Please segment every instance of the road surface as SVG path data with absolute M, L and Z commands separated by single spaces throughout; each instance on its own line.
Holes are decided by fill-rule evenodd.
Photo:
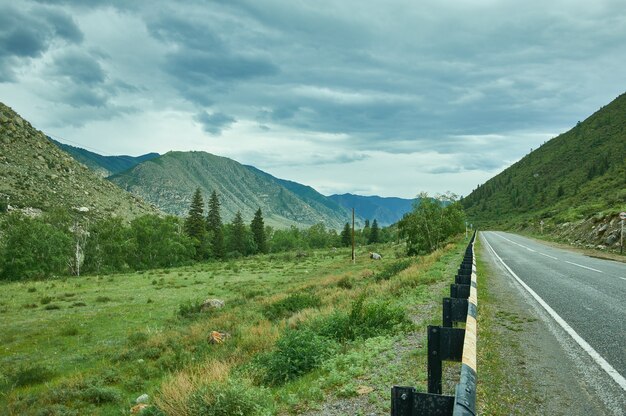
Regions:
M 515 282 L 521 297 L 541 311 L 542 319 L 552 328 L 551 333 L 563 347 L 563 355 L 569 355 L 569 359 L 576 361 L 580 374 L 567 376 L 585 378 L 587 382 L 613 414 L 626 414 L 626 356 L 626 264 L 593 258 L 576 253 L 548 246 L 539 242 L 513 234 L 501 232 L 481 232 L 481 240 L 485 248 L 483 251 L 494 263 L 498 263 L 508 279 Z

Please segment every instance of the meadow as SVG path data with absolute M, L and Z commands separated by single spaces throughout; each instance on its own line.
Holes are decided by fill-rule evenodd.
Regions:
M 427 256 L 406 258 L 404 245 L 377 245 L 376 250 L 383 254 L 383 261 L 370 260 L 364 248 L 353 265 L 348 249 L 328 250 L 261 255 L 225 262 L 205 262 L 186 267 L 101 276 L 86 276 L 0 284 L 0 413 L 11 415 L 112 415 L 129 414 L 138 397 L 147 393 L 149 400 L 141 415 L 299 414 L 319 410 L 327 401 L 354 400 L 379 415 L 389 412 L 389 389 L 392 384 L 414 385 L 426 389 L 425 325 L 440 320 L 440 303 L 463 252 L 465 241 L 457 241 Z M 225 301 L 223 308 L 201 309 L 202 301 L 213 298 Z M 210 343 L 208 338 L 213 330 L 225 335 L 222 343 Z

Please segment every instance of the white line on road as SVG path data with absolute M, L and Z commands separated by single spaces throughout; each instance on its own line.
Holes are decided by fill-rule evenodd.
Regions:
M 599 366 L 626 392 L 626 379 L 620 374 L 598 353 L 562 318 L 532 289 L 516 275 L 513 271 L 500 257 L 490 245 L 486 238 L 483 238 L 487 246 L 494 255 L 517 281 L 521 285 L 525 288 L 528 292 L 577 343 L 580 347 L 584 349 Z
M 596 272 L 601 273 L 605 273 L 601 271 L 593 268 L 582 265 L 568 261 L 565 261 L 565 263 L 566 263 L 580 267 L 586 269 Z
M 551 258 L 551 259 L 558 260 L 556 257 L 543 253 L 539 252 L 538 254 L 543 255 L 543 256 Z

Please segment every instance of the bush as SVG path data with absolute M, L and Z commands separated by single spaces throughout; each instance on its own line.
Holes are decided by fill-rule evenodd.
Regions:
M 199 300 L 194 301 L 190 300 L 180 305 L 179 304 L 179 309 L 177 313 L 180 317 L 185 318 L 192 318 L 198 316 L 202 311 L 203 301 Z
M 294 313 L 307 308 L 318 308 L 321 304 L 321 299 L 315 295 L 307 293 L 295 293 L 266 307 L 263 314 L 270 320 L 275 320 L 288 317 Z
M 387 265 L 378 273 L 374 275 L 374 280 L 378 282 L 382 280 L 388 280 L 392 277 L 396 275 L 407 268 L 412 264 L 412 259 L 403 259 L 405 260 L 400 260 L 393 263 Z
M 338 287 L 344 289 L 352 289 L 354 285 L 354 280 L 348 277 L 344 277 L 338 281 L 337 284 Z
M 260 416 L 273 414 L 273 405 L 271 396 L 266 389 L 252 386 L 247 383 L 239 381 L 230 380 L 225 383 L 214 383 L 200 387 L 189 397 L 188 407 L 192 415 L 213 416 L 229 416 L 233 415 L 250 416 Z
M 392 305 L 387 302 L 376 302 L 365 304 L 365 297 L 362 295 L 352 303 L 350 314 L 336 312 L 328 316 L 317 319 L 310 324 L 311 329 L 316 333 L 321 336 L 342 342 L 349 341 L 359 338 L 365 339 L 381 335 L 393 333 L 409 329 L 412 326 L 402 307 Z
M 92 385 L 88 387 L 80 393 L 80 397 L 83 401 L 94 404 L 115 403 L 119 402 L 121 400 L 121 396 L 117 389 L 112 388 Z
M 55 372 L 49 367 L 38 364 L 27 364 L 19 367 L 8 377 L 11 384 L 17 387 L 39 384 L 49 380 L 55 376 Z
M 268 384 L 278 385 L 295 378 L 320 366 L 326 358 L 332 354 L 336 346 L 335 342 L 319 335 L 314 332 L 309 328 L 304 327 L 297 329 L 289 329 L 278 339 L 275 350 L 258 358 L 266 371 L 265 380 Z

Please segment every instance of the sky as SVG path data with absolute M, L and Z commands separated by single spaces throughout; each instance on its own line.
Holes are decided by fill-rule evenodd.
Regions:
M 412 198 L 420 192 L 466 194 L 546 141 L 574 126 L 625 91 L 626 9 L 622 0 L 527 0 L 523 2 L 511 0 L 334 0 L 187 0 L 183 2 L 160 0 L 64 0 L 30 1 L 0 0 L 0 100 L 51 137 L 105 155 L 197 150 L 205 151 L 255 166 L 275 176 L 307 184 L 328 195 L 337 192 Z

